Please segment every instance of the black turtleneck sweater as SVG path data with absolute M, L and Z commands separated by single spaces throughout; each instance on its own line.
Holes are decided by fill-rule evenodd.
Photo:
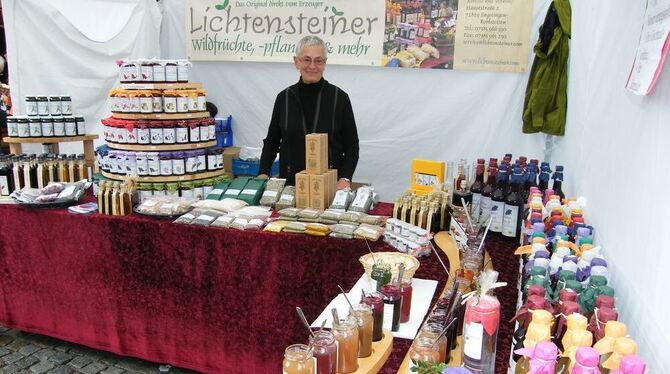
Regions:
M 305 169 L 305 135 L 311 133 L 327 133 L 329 146 L 329 167 L 338 170 L 338 177 L 352 179 L 359 157 L 359 142 L 354 115 L 348 95 L 336 86 L 331 84 L 322 78 L 318 83 L 306 84 L 300 80 L 295 84 L 283 90 L 277 95 L 268 132 L 264 142 L 260 163 L 260 174 L 270 174 L 270 168 L 278 152 L 280 163 L 280 177 L 286 178 L 288 184 L 294 184 L 294 175 Z

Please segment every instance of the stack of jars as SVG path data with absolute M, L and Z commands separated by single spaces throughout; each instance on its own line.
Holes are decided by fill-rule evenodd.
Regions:
M 189 81 L 189 71 L 192 64 L 186 60 L 169 60 L 147 59 L 138 59 L 136 60 L 125 60 L 120 63 L 120 76 L 119 78 L 121 83 L 185 83 Z
M 114 174 L 123 175 L 154 176 L 175 176 L 208 172 L 223 169 L 223 149 L 218 147 L 183 151 L 146 152 L 124 151 L 111 150 L 106 147 L 101 147 L 96 151 L 98 164 L 103 171 Z
M 286 348 L 283 363 L 283 372 L 289 374 L 316 373 L 321 374 L 352 373 L 358 369 L 358 358 L 369 357 L 372 353 L 373 329 L 373 321 L 372 308 L 366 304 L 361 303 L 345 318 L 334 322 L 331 331 L 319 330 L 309 337 L 309 345 L 299 344 L 292 345 Z
M 144 144 L 149 145 L 198 143 L 203 142 L 212 141 L 216 139 L 216 133 L 215 120 L 211 118 L 183 120 L 164 120 L 160 121 L 128 120 L 110 118 L 102 119 L 103 129 L 103 136 L 106 141 L 111 143 L 126 144 Z
M 111 100 L 111 111 L 117 113 L 142 113 L 146 114 L 159 113 L 182 113 L 206 111 L 206 91 L 202 89 L 157 90 L 137 90 L 113 89 L 108 93 Z
M 85 135 L 86 129 L 84 118 L 81 116 L 72 116 L 72 103 L 69 96 L 38 96 L 26 95 L 25 100 L 26 116 L 16 116 L 7 118 L 8 137 L 29 138 L 79 136 Z

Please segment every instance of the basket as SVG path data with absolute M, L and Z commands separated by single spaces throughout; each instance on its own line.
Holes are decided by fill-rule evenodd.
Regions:
M 398 252 L 374 252 L 374 261 L 372 255 L 373 254 L 367 254 L 360 257 L 359 260 L 363 266 L 368 279 L 370 281 L 372 269 L 375 260 L 382 263 L 391 265 L 392 279 L 398 277 L 398 268 L 397 264 L 404 263 L 405 267 L 403 279 L 411 279 L 416 271 L 418 270 L 420 263 L 415 257 Z

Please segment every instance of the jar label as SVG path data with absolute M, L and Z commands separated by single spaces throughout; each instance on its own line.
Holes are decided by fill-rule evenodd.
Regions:
M 392 329 L 394 310 L 394 304 L 385 302 L 384 305 L 384 313 L 383 324 L 383 328 L 388 330 L 391 331 Z
M 491 206 L 491 217 L 493 217 L 491 225 L 490 230 L 494 232 L 501 232 L 503 223 L 504 205 L 504 201 L 492 201 Z
M 5 176 L 0 176 L 0 195 L 4 196 L 8 196 L 9 194 L 9 187 L 8 178 Z
M 50 105 L 50 111 L 51 115 L 60 115 L 61 113 L 61 106 L 60 102 L 52 102 Z
M 164 108 L 165 112 L 171 113 L 175 113 L 177 110 L 177 102 L 176 98 L 172 97 L 165 97 L 164 100 Z
M 38 114 L 38 110 L 37 103 L 35 102 L 26 102 L 26 114 L 30 116 L 33 116 Z
M 163 108 L 162 107 L 162 98 L 157 96 L 158 97 L 153 97 L 152 102 L 153 112 L 162 112 Z
M 478 323 L 466 323 L 464 327 L 463 336 L 463 354 L 471 358 L 476 360 L 480 360 L 482 352 L 483 332 L 483 325 Z
M 177 128 L 176 133 L 176 141 L 179 143 L 187 143 L 188 141 L 188 130 L 185 128 Z

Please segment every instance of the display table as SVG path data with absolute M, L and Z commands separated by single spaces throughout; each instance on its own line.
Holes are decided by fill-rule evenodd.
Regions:
M 49 336 L 116 353 L 211 373 L 277 373 L 281 365 L 284 348 L 293 343 L 305 343 L 308 335 L 295 314 L 295 306 L 301 306 L 310 321 L 338 294 L 337 283 L 347 288 L 352 286 L 363 270 L 357 259 L 368 251 L 364 241 L 186 226 L 140 216 L 114 217 L 97 215 L 83 216 L 70 214 L 65 210 L 35 210 L 13 205 L 0 205 L 0 323 L 8 327 Z M 382 241 L 371 244 L 374 250 L 384 246 Z

